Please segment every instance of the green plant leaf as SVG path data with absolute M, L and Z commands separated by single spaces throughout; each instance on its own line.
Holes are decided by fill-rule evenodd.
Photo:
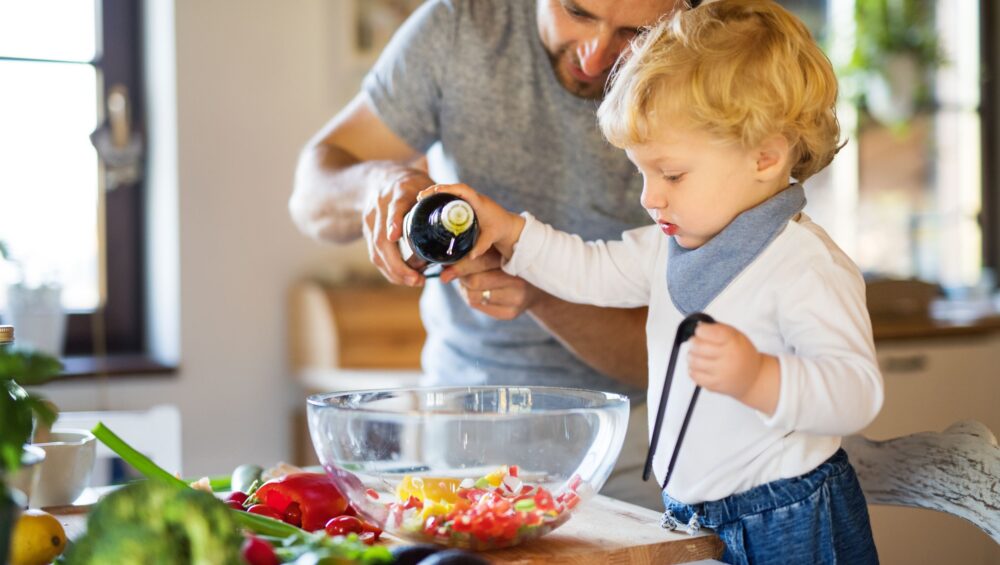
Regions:
M 54 405 L 37 395 L 29 394 L 25 401 L 37 420 L 50 427 L 55 421 L 58 415 Z
M 62 366 L 59 360 L 47 354 L 33 351 L 17 350 L 8 351 L 0 348 L 0 377 L 11 379 L 22 385 L 37 385 L 49 380 L 60 373 Z
M 7 473 L 19 469 L 24 444 L 30 441 L 35 419 L 50 426 L 55 421 L 56 413 L 55 407 L 38 396 L 27 393 L 21 385 L 34 385 L 43 383 L 59 373 L 62 366 L 58 359 L 43 353 L 20 350 L 12 350 L 0 347 L 0 471 Z
M 20 461 L 23 445 L 29 441 L 32 430 L 32 409 L 29 395 L 19 385 L 8 379 L 0 382 L 0 464 L 3 471 L 8 472 L 16 470 L 20 467 Z
M 6 474 L 18 470 L 20 467 L 20 463 L 22 448 L 21 446 L 2 444 L 0 447 L 0 466 Z
M 873 75 L 884 72 L 887 57 L 904 54 L 913 58 L 923 75 L 947 63 L 948 58 L 939 41 L 935 25 L 936 4 L 931 0 L 856 0 L 854 17 L 856 25 L 854 50 L 850 60 L 837 71 L 841 81 L 852 81 L 862 85 Z M 841 94 L 864 106 L 866 88 L 849 84 Z M 922 79 L 914 95 L 918 104 L 928 102 L 929 88 L 926 79 Z

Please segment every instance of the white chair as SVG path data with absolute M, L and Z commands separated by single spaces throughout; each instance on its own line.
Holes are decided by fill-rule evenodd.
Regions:
M 61 412 L 52 429 L 92 429 L 99 421 L 133 447 L 147 456 L 160 466 L 172 473 L 180 474 L 182 470 L 181 447 L 181 417 L 179 409 L 173 405 L 159 405 L 144 411 Z M 120 459 L 106 446 L 98 442 L 95 467 L 90 486 L 95 487 L 118 483 L 137 476 L 130 469 L 123 468 Z
M 974 421 L 963 421 L 954 424 L 941 433 L 931 432 L 919 433 L 883 441 L 872 441 L 860 436 L 845 438 L 843 447 L 848 453 L 869 504 L 914 507 L 936 510 L 963 518 L 980 528 L 1000 545 L 1000 448 L 994 435 L 984 424 Z

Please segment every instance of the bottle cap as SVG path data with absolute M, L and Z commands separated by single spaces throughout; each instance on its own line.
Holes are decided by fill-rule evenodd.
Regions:
M 6 325 L 0 325 L 0 344 L 10 343 L 14 341 L 14 326 Z
M 441 225 L 455 236 L 462 234 L 471 227 L 475 216 L 471 206 L 463 200 L 453 200 L 445 205 L 442 209 L 441 214 Z

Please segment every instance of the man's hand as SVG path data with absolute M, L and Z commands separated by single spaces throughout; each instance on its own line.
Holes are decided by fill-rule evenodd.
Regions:
M 424 171 L 400 166 L 390 166 L 385 172 L 385 180 L 380 190 L 373 193 L 364 206 L 362 231 L 368 248 L 370 260 L 386 279 L 395 284 L 404 284 L 410 286 L 419 286 L 423 284 L 424 278 L 421 273 L 410 268 L 403 260 L 399 251 L 398 242 L 403 233 L 402 229 L 404 216 L 415 203 L 417 194 L 434 183 Z
M 719 323 L 702 323 L 697 326 L 688 357 L 689 373 L 693 381 L 706 389 L 730 396 L 760 411 L 771 414 L 777 406 L 780 369 L 776 358 L 760 353 L 745 335 L 731 326 Z
M 541 294 L 539 290 L 522 279 L 508 274 L 501 270 L 502 258 L 496 250 L 492 249 L 485 254 L 475 259 L 466 258 L 441 270 L 441 282 L 447 284 L 457 279 L 460 283 L 458 290 L 470 307 L 497 319 L 508 320 L 516 318 L 533 305 Z

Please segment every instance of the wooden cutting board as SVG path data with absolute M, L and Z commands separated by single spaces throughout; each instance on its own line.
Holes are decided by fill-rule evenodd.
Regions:
M 701 533 L 691 536 L 681 533 L 667 531 L 659 527 L 660 513 L 603 496 L 597 496 L 585 504 L 561 527 L 544 537 L 522 546 L 488 552 L 481 554 L 496 564 L 531 564 L 535 563 L 587 565 L 610 564 L 674 564 L 721 557 L 723 547 L 721 540 L 711 533 Z M 71 540 L 85 532 L 87 507 L 63 507 L 46 509 L 59 519 Z M 389 545 L 402 544 L 401 540 L 386 536 Z
M 562 526 L 544 537 L 526 545 L 485 553 L 492 562 L 507 564 L 526 564 L 531 563 L 589 565 L 608 564 L 673 564 L 721 557 L 724 546 L 718 537 L 710 533 L 700 533 L 693 536 L 665 530 L 659 527 L 660 513 L 604 496 L 597 496 L 585 504 Z

